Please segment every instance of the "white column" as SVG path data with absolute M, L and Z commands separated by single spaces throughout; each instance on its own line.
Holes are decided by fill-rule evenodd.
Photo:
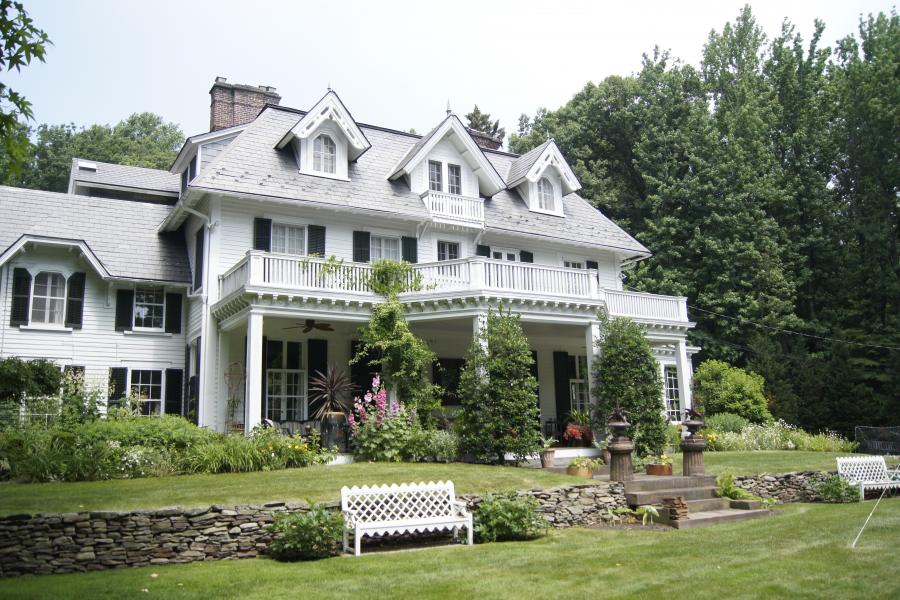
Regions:
M 686 339 L 681 339 L 676 344 L 676 359 L 678 375 L 679 393 L 682 411 L 692 407 L 691 387 L 692 375 L 692 367 L 687 355 L 686 346 Z
M 473 320 L 473 337 L 478 337 L 479 335 L 484 333 L 487 327 L 487 313 L 478 313 Z M 487 351 L 487 340 L 482 337 L 482 346 Z
M 593 321 L 585 327 L 585 340 L 588 375 L 587 379 L 588 383 L 589 401 L 593 406 L 594 403 L 594 393 L 593 366 L 595 359 L 599 354 L 598 343 L 601 335 L 600 328 L 600 323 L 597 321 Z
M 245 382 L 246 380 L 245 405 L 245 432 L 249 433 L 252 428 L 260 424 L 262 417 L 262 352 L 264 319 L 262 314 L 251 310 L 247 323 L 247 348 Z
M 218 344 L 216 378 L 214 387 L 216 411 L 216 430 L 225 431 L 226 422 L 232 417 L 228 414 L 229 390 L 226 381 L 226 375 L 228 370 L 230 358 L 230 334 L 221 330 L 218 334 Z

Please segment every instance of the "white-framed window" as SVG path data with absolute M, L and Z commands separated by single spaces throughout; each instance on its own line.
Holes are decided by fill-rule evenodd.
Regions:
M 588 389 L 588 381 L 589 375 L 586 356 L 582 355 L 569 355 L 569 379 L 571 403 L 572 410 L 584 411 L 588 411 L 590 408 Z
M 497 260 L 501 260 L 513 262 L 517 262 L 521 259 L 518 251 L 512 249 L 502 248 L 491 248 L 491 258 Z
M 667 418 L 671 421 L 682 421 L 679 384 L 677 368 L 673 365 L 668 365 L 664 367 L 664 398 Z
M 448 190 L 449 194 L 462 195 L 462 182 L 461 167 L 458 165 L 448 164 Z
M 325 134 L 321 134 L 315 138 L 313 145 L 313 169 L 317 171 L 332 174 L 336 173 L 336 162 L 337 148 L 335 143 L 329 135 Z
M 135 289 L 134 302 L 134 329 L 163 329 L 164 325 L 165 307 L 165 297 L 164 288 L 159 286 L 137 286 Z
M 278 223 L 273 223 L 271 234 L 271 246 L 272 252 L 296 255 L 306 255 L 306 228 L 303 226 Z
M 584 261 L 578 260 L 570 260 L 564 259 L 563 263 L 566 268 L 581 269 L 585 269 Z
M 553 184 L 547 177 L 543 177 L 537 182 L 538 203 L 540 210 L 555 211 L 556 207 Z
M 64 324 L 66 290 L 66 280 L 62 274 L 53 272 L 41 272 L 33 279 L 31 318 L 31 323 L 59 325 Z
M 266 418 L 277 422 L 306 420 L 306 372 L 298 370 L 278 369 L 268 369 L 267 376 Z
M 456 260 L 456 259 L 460 258 L 460 246 L 459 242 L 437 241 L 437 255 L 438 261 Z
M 370 260 L 374 261 L 382 259 L 388 259 L 397 261 L 401 260 L 400 239 L 395 237 L 375 236 L 370 236 Z
M 442 166 L 442 162 L 428 160 L 429 184 L 429 191 L 443 192 Z
M 162 411 L 162 371 L 158 370 L 130 370 L 131 384 L 130 388 L 132 393 L 141 399 L 141 413 L 145 415 L 159 415 Z

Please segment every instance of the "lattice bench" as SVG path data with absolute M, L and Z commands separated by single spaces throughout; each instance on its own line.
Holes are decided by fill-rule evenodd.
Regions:
M 466 511 L 465 503 L 455 499 L 454 484 L 450 481 L 440 482 L 383 485 L 379 486 L 345 487 L 341 488 L 341 507 L 345 522 L 343 541 L 344 550 L 349 552 L 349 533 L 354 532 L 355 556 L 361 555 L 361 541 L 363 536 L 452 530 L 455 536 L 461 527 L 466 527 L 469 546 L 473 543 L 473 526 L 472 515 Z
M 854 485 L 859 486 L 861 500 L 865 500 L 865 491 L 869 489 L 881 490 L 888 489 L 900 489 L 900 479 L 896 479 L 888 472 L 884 458 L 880 456 L 869 456 L 865 457 L 837 457 L 838 474 Z

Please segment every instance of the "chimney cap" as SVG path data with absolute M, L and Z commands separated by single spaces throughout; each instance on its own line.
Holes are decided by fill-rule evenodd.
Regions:
M 218 83 L 223 83 L 227 82 L 227 78 L 226 77 L 218 76 L 215 78 L 215 82 Z

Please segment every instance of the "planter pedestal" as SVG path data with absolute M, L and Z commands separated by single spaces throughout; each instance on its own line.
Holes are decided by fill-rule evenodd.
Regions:
M 692 419 L 684 421 L 683 425 L 688 428 L 690 435 L 683 440 L 680 445 L 683 455 L 683 476 L 700 475 L 705 473 L 703 453 L 706 447 L 706 441 L 704 437 L 698 434 L 699 429 L 704 425 L 704 421 Z
M 634 476 L 631 453 L 635 447 L 632 441 L 625 433 L 629 425 L 625 411 L 617 408 L 607 421 L 607 425 L 611 432 L 612 438 L 607 447 L 611 455 L 610 468 L 610 481 L 616 481 L 623 482 L 633 480 Z

